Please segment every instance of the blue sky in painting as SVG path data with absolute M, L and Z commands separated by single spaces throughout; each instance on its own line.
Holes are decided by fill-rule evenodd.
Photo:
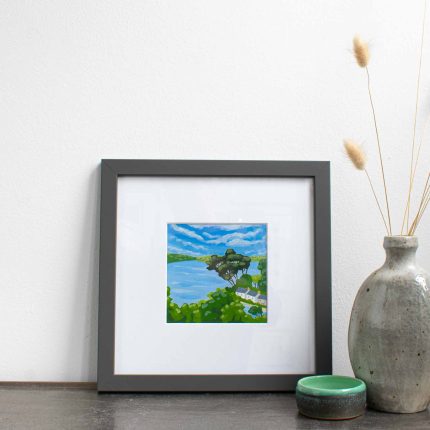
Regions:
M 186 254 L 194 256 L 218 254 L 222 256 L 227 248 L 232 248 L 238 253 L 245 255 L 267 255 L 267 224 L 168 224 L 168 253 L 175 253 Z

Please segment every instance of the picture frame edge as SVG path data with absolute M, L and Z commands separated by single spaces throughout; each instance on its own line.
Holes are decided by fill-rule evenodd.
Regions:
M 315 347 L 316 373 L 332 374 L 332 320 L 331 287 L 331 222 L 330 161 L 322 161 L 240 160 L 165 160 L 153 159 L 141 160 L 119 159 L 101 159 L 101 166 L 99 293 L 97 385 L 98 392 L 186 392 L 201 391 L 207 392 L 234 391 L 293 391 L 299 378 L 307 375 L 232 375 L 114 375 L 115 315 L 116 210 L 118 177 L 125 176 L 242 177 L 283 177 L 314 178 L 314 229 Z M 166 378 L 176 382 L 170 385 L 166 382 Z M 190 167 L 196 169 L 194 173 L 189 171 Z M 290 174 L 285 174 L 285 169 L 290 170 Z M 131 384 L 131 376 L 136 380 Z M 268 385 L 264 383 L 264 379 L 268 380 Z M 219 379 L 218 385 L 213 383 Z

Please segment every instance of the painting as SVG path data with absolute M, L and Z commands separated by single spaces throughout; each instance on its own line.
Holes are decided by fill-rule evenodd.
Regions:
M 168 223 L 167 228 L 167 323 L 267 323 L 268 294 L 267 269 L 267 224 L 178 224 Z

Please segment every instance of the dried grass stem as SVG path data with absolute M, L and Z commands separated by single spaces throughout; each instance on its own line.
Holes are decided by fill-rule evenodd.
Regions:
M 344 139 L 344 147 L 347 154 L 352 163 L 358 171 L 359 170 L 364 171 L 368 180 L 370 186 L 377 205 L 388 235 L 389 231 L 386 220 L 381 207 L 379 200 L 377 196 L 370 176 L 366 168 L 367 157 L 361 146 L 356 143 L 350 139 Z
M 402 224 L 401 233 L 403 233 L 404 226 L 406 221 L 406 229 L 409 233 L 409 220 L 410 216 L 411 196 L 413 191 L 413 187 L 416 167 L 416 165 L 414 170 L 415 147 L 416 145 L 416 131 L 418 108 L 419 103 L 420 87 L 421 77 L 422 61 L 424 40 L 425 30 L 425 26 L 427 7 L 427 0 L 424 0 L 424 9 L 422 25 L 421 39 L 420 52 L 418 72 L 417 81 L 416 93 L 415 110 L 413 126 L 413 136 L 411 154 L 410 170 L 409 179 L 409 184 L 407 200 Z M 415 165 L 417 164 L 419 157 L 419 150 L 416 159 Z
M 372 110 L 373 118 L 377 142 L 379 158 L 384 191 L 386 207 L 388 222 L 388 229 L 389 235 L 392 235 L 391 217 L 390 212 L 388 196 L 386 181 L 385 177 L 385 173 L 381 147 L 379 133 L 377 123 L 375 110 L 371 91 L 370 78 L 368 67 L 365 67 L 367 76 L 367 83 L 369 98 Z

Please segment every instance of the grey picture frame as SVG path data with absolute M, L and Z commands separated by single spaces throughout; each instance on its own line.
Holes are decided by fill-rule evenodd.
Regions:
M 309 375 L 288 374 L 276 375 L 271 374 L 245 375 L 230 374 L 220 375 L 114 375 L 115 328 L 115 304 L 117 205 L 117 190 L 118 178 L 122 176 L 217 177 L 259 177 L 312 178 L 314 185 L 314 223 L 315 347 L 316 374 L 332 374 L 332 327 L 331 304 L 331 222 L 330 199 L 330 163 L 326 161 L 240 161 L 208 160 L 146 160 L 104 159 L 101 163 L 100 249 L 99 276 L 98 354 L 98 375 L 97 388 L 99 392 L 218 392 L 241 391 L 293 391 L 299 378 Z

